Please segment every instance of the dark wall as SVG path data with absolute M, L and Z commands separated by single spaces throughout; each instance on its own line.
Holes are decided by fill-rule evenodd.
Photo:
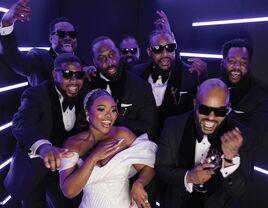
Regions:
M 267 83 L 268 83 L 268 76 L 266 71 L 268 70 L 268 46 L 267 42 L 268 32 L 268 22 L 202 27 L 192 27 L 192 22 L 224 19 L 258 17 L 268 16 L 268 0 L 262 0 L 255 1 L 249 0 L 227 0 L 223 1 L 207 0 L 189 0 L 185 1 L 171 0 L 94 0 L 87 1 L 68 0 L 31 0 L 28 5 L 32 10 L 32 16 L 30 22 L 17 22 L 15 29 L 18 38 L 19 46 L 49 46 L 48 35 L 48 30 L 49 22 L 56 17 L 61 16 L 65 16 L 73 21 L 78 32 L 78 52 L 91 63 L 90 44 L 95 37 L 102 35 L 106 35 L 111 37 L 118 44 L 122 37 L 126 35 L 132 35 L 136 36 L 142 49 L 142 55 L 143 59 L 147 58 L 145 50 L 148 40 L 148 35 L 154 28 L 154 21 L 157 19 L 156 10 L 164 10 L 168 15 L 173 32 L 182 51 L 188 52 L 211 53 L 220 53 L 221 46 L 226 41 L 232 38 L 245 37 L 250 39 L 254 45 L 255 52 L 253 58 L 252 69 L 255 76 Z M 0 125 L 9 121 L 18 107 L 20 95 L 23 89 L 19 89 L 8 93 L 0 93 Z M 263 179 L 265 176 L 261 174 L 256 179 L 251 191 L 247 196 L 251 196 L 247 206 L 253 208 L 255 201 L 261 201 L 264 207 L 268 207 L 268 201 L 260 193 L 266 193 L 267 189 L 267 178 Z M 0 87 L 19 82 L 26 80 L 17 75 L 8 68 L 3 62 L 0 56 Z M 10 134 L 10 129 L 0 133 L 1 134 L 0 141 L 1 145 L 0 152 L 0 162 L 11 154 L 7 149 L 12 150 L 15 141 Z M 258 151 L 257 158 L 257 163 L 262 167 L 268 169 L 268 162 L 263 162 L 263 159 L 268 158 L 266 152 L 267 143 Z M 219 74 L 219 60 L 204 59 L 208 62 L 210 76 L 216 76 Z M 14 0 L 1 0 L 0 6 L 8 8 L 16 1 Z M 0 198 L 2 191 L 0 185 Z M 258 188 L 262 189 L 258 192 Z

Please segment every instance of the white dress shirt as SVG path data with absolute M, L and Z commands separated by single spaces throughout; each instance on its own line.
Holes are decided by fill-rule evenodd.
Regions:
M 197 140 L 196 139 L 195 152 L 195 165 L 196 165 L 200 164 L 202 160 L 206 158 L 208 151 L 211 145 L 208 140 L 208 139 L 207 135 L 204 135 L 202 140 L 199 144 Z M 224 168 L 224 161 L 220 170 L 220 171 L 223 177 L 226 177 L 231 174 L 236 170 L 237 170 L 240 164 L 240 158 L 238 155 L 237 158 L 239 158 L 236 163 L 231 166 Z M 187 183 L 186 180 L 187 175 L 189 171 L 187 171 L 184 178 L 184 182 L 186 190 L 191 193 L 193 192 L 193 183 Z

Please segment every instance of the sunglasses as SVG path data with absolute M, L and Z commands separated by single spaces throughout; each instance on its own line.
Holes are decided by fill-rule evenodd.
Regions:
M 75 31 L 63 31 L 59 30 L 54 32 L 53 31 L 52 35 L 56 35 L 61 39 L 65 38 L 67 35 L 71 38 L 74 39 L 77 37 L 77 32 Z
M 134 56 L 136 54 L 138 49 L 136 48 L 120 48 L 121 53 L 125 55 L 129 53 L 133 54 Z
M 220 117 L 225 117 L 227 114 L 229 109 L 228 106 L 218 107 L 220 108 L 210 107 L 202 104 L 198 104 L 198 110 L 199 114 L 205 115 L 207 116 L 212 112 L 214 112 L 215 116 Z
M 79 79 L 83 79 L 85 75 L 85 71 L 78 71 L 74 72 L 69 70 L 59 69 L 58 69 L 54 71 L 59 71 L 61 72 L 64 79 L 70 79 L 74 76 L 72 75 L 75 75 L 75 78 L 81 80 Z
M 161 45 L 157 45 L 151 46 L 151 50 L 156 54 L 158 54 L 162 52 L 164 51 L 162 50 L 166 49 L 167 52 L 174 52 L 177 47 L 177 44 L 175 43 L 169 43 L 171 44 Z

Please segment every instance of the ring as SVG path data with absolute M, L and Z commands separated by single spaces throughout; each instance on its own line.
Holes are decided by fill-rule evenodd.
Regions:
M 146 203 L 146 204 L 150 202 L 147 200 L 145 200 L 144 203 Z
M 24 17 L 24 15 L 22 14 L 19 16 Z

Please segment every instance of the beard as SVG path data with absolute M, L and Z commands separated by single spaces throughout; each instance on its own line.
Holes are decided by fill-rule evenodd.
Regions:
M 222 67 L 222 76 L 223 80 L 227 85 L 229 87 L 238 87 L 243 86 L 248 83 L 249 79 L 250 80 L 251 75 L 251 71 L 249 68 L 248 71 L 246 74 L 244 74 L 240 71 L 239 70 L 240 76 L 240 78 L 238 82 L 236 83 L 231 82 L 229 78 L 231 75 L 235 70 L 227 71 L 228 70 L 224 67 Z
M 121 75 L 123 70 L 123 63 L 119 63 L 119 65 L 117 66 L 113 65 L 109 67 L 108 70 L 105 70 L 98 68 L 97 69 L 104 77 L 113 82 L 116 81 L 120 80 Z M 112 68 L 113 67 L 117 69 L 116 73 L 112 75 L 107 72 L 109 69 L 110 68 Z

